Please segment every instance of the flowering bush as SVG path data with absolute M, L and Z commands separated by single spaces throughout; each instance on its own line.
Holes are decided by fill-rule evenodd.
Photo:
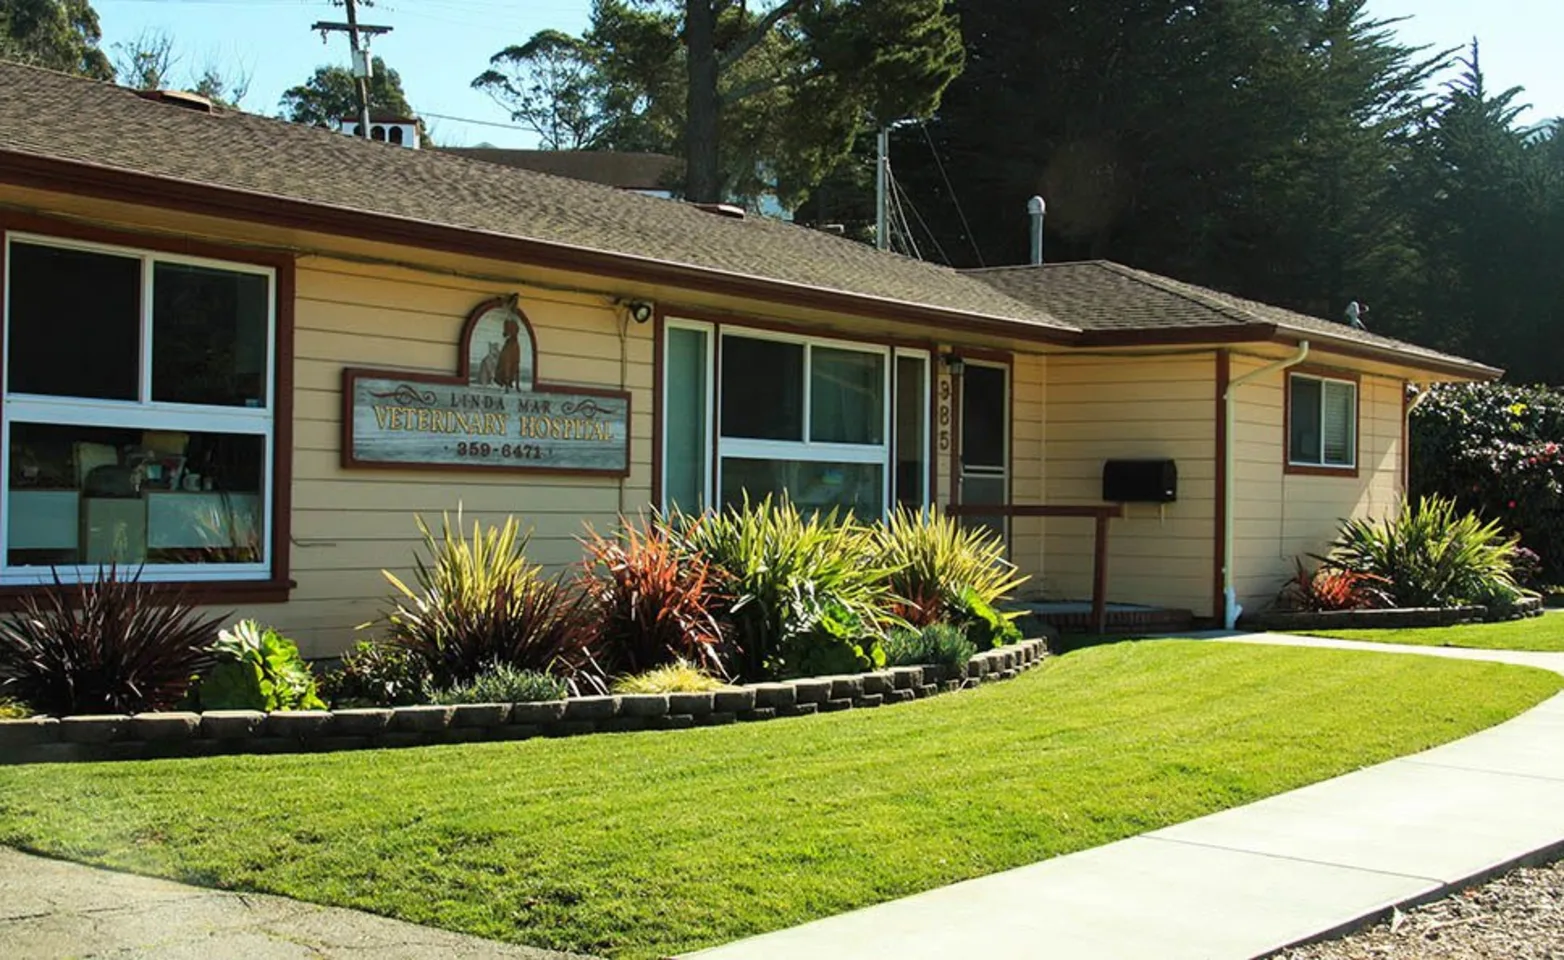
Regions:
M 1541 387 L 1494 384 L 1439 386 L 1411 417 L 1411 496 L 1437 495 L 1452 498 L 1459 509 L 1473 511 L 1520 536 L 1522 542 L 1540 558 L 1542 579 L 1557 582 L 1564 574 L 1564 392 Z

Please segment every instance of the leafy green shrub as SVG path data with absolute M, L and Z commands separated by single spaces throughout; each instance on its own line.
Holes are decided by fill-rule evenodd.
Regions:
M 404 706 L 419 703 L 430 680 L 429 671 L 421 660 L 405 648 L 361 640 L 343 657 L 338 667 L 323 674 L 319 683 L 320 694 L 335 708 Z
M 924 627 L 920 630 L 904 629 L 892 630 L 884 644 L 887 664 L 891 666 L 905 666 L 936 665 L 955 667 L 964 665 L 979 651 L 961 627 L 946 623 L 936 623 Z
M 725 687 L 723 681 L 704 672 L 690 663 L 679 661 L 674 664 L 633 675 L 621 677 L 613 682 L 612 691 L 617 694 L 649 694 L 717 691 Z
M 726 595 L 717 606 L 717 615 L 728 624 L 726 661 L 734 675 L 747 679 L 805 675 L 823 661 L 869 661 L 890 618 L 891 594 L 886 569 L 876 555 L 877 545 L 873 532 L 850 516 L 805 514 L 786 498 L 762 501 L 694 517 L 675 513 L 668 527 L 684 555 L 702 558 L 722 574 Z M 850 641 L 840 634 L 860 630 Z
M 247 619 L 220 633 L 212 651 L 216 662 L 199 680 L 193 692 L 198 708 L 204 710 L 239 709 L 272 711 L 287 710 L 321 710 L 327 707 L 318 694 L 315 679 L 307 662 L 301 657 L 295 644 L 268 627 L 263 627 L 254 620 Z
M 1013 620 L 1020 614 L 1001 612 L 982 595 L 971 587 L 962 592 L 953 612 L 956 622 L 964 624 L 969 638 L 980 651 L 987 650 L 1020 642 L 1024 638 Z
M 1411 491 L 1414 496 L 1441 496 L 1455 500 L 1457 508 L 1500 523 L 1540 556 L 1542 580 L 1564 580 L 1564 391 L 1543 387 L 1493 383 L 1437 386 L 1411 415 Z
M 583 543 L 587 556 L 582 587 L 594 603 L 598 634 L 595 648 L 600 666 L 610 674 L 636 673 L 686 660 L 713 674 L 726 675 L 720 652 L 722 632 L 712 612 L 718 597 L 717 578 L 703 558 L 681 552 L 669 527 L 656 516 L 639 526 L 624 522 L 617 536 L 605 537 L 589 529 Z
M 927 509 L 919 511 L 898 510 L 885 522 L 874 527 L 878 557 L 889 572 L 890 589 L 898 599 L 897 613 L 908 622 L 919 626 L 942 622 L 965 611 L 965 594 L 970 591 L 991 607 L 1028 580 L 1006 557 L 1004 540 L 988 528 L 964 526 L 958 519 Z
M 472 679 L 443 689 L 429 690 L 426 701 L 435 704 L 507 703 L 548 701 L 564 699 L 569 693 L 568 684 L 561 679 L 542 672 L 517 668 L 503 663 L 494 663 L 479 671 Z
M 427 556 L 416 557 L 413 589 L 387 570 L 382 573 L 397 591 L 380 626 L 387 643 L 402 647 L 421 660 L 440 688 L 472 679 L 491 664 L 501 663 L 529 670 L 552 673 L 594 687 L 601 686 L 591 647 L 594 630 L 589 603 L 559 577 L 545 577 L 541 566 L 529 562 L 524 555 L 531 536 L 522 534 L 515 517 L 508 517 L 502 525 L 485 528 L 475 521 L 470 540 L 464 535 L 460 509 L 454 526 L 446 515 L 438 539 L 420 517 L 417 521 Z
M 32 716 L 32 711 L 19 701 L 9 698 L 0 698 L 0 720 L 23 719 Z
M 113 566 L 99 570 L 94 579 L 67 586 L 56 573 L 52 585 L 24 599 L 22 613 L 0 623 L 0 696 L 13 697 L 38 712 L 55 715 L 140 712 L 172 708 L 184 697 L 193 677 L 211 662 L 211 649 L 222 617 L 204 617 L 178 593 L 171 594 L 140 581 L 139 574 L 122 578 Z
M 886 664 L 879 634 L 854 611 L 833 600 L 824 605 L 812 629 L 801 633 L 793 633 L 783 641 L 775 667 L 777 674 L 783 677 L 807 677 L 862 672 L 879 669 Z
M 1382 520 L 1348 520 L 1343 525 L 1325 562 L 1336 568 L 1383 579 L 1397 607 L 1447 607 L 1470 603 L 1508 605 L 1525 594 L 1514 582 L 1510 564 L 1515 544 L 1494 521 L 1483 522 L 1476 514 L 1459 512 L 1452 500 L 1434 497 L 1405 503 L 1396 515 Z

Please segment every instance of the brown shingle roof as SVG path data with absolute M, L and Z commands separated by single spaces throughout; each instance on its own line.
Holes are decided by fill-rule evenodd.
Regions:
M 1213 336 L 1224 330 L 1269 327 L 1298 339 L 1323 338 L 1401 355 L 1411 362 L 1431 362 L 1443 367 L 1467 368 L 1473 376 L 1497 376 L 1503 371 L 1461 358 L 1335 322 L 1254 301 L 1106 261 L 1087 261 L 965 271 L 1018 299 L 1024 300 L 1066 323 L 1081 328 L 1089 341 L 1093 333 L 1117 335 L 1179 331 L 1210 331 Z
M 683 162 L 678 158 L 656 153 L 584 150 L 531 150 L 484 147 L 440 147 L 441 152 L 515 168 L 531 170 L 623 189 L 640 190 L 665 190 L 682 174 Z
M 1012 299 L 979 279 L 786 223 L 760 218 L 739 220 L 706 213 L 690 205 L 432 151 L 410 150 L 254 115 L 228 111 L 209 113 L 146 100 L 121 87 L 0 61 L 0 161 L 7 151 L 50 160 L 69 161 L 249 194 L 678 265 L 729 276 L 746 277 L 998 320 L 1067 337 L 1074 332 L 1036 308 Z

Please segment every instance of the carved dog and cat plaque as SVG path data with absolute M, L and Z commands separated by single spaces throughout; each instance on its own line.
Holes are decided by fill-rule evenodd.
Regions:
M 537 349 L 530 322 L 512 297 L 485 301 L 470 314 L 462 331 L 456 376 L 349 368 L 343 372 L 344 422 L 343 464 L 347 467 L 450 467 L 626 476 L 629 469 L 629 393 L 618 391 L 537 383 Z

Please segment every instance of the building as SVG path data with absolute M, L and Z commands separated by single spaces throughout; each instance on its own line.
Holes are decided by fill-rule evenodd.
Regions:
M 388 594 L 380 569 L 408 570 L 418 537 L 413 518 L 463 506 L 470 518 L 516 513 L 534 532 L 531 556 L 557 566 L 576 561 L 583 520 L 602 528 L 651 505 L 708 506 L 778 489 L 809 505 L 850 507 L 865 515 L 958 499 L 1004 532 L 1013 558 L 1048 595 L 1080 597 L 1091 589 L 1091 525 L 1076 517 L 1006 516 L 1007 505 L 1101 506 L 1105 461 L 1172 460 L 1178 469 L 1174 500 L 1131 503 L 1110 528 L 1109 596 L 1223 617 L 1224 567 L 1240 604 L 1268 601 L 1295 555 L 1324 546 L 1340 517 L 1388 510 L 1404 490 L 1407 388 L 1498 375 L 1481 364 L 1102 263 L 963 273 L 886 254 L 823 233 L 427 150 L 404 150 L 261 117 L 139 97 L 118 87 L 0 63 L 0 209 L 5 311 L 0 598 L 13 601 L 53 575 L 77 576 L 108 560 L 145 564 L 146 579 L 184 584 L 206 602 L 275 624 L 314 656 L 340 651 Z

